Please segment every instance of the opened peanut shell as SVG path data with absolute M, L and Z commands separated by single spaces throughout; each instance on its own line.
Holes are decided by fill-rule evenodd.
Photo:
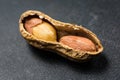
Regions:
M 69 23 L 62 22 L 54 19 L 44 13 L 43 13 L 39 11 L 31 10 L 27 10 L 29 11 L 24 12 L 21 16 L 19 20 L 19 26 L 20 32 L 24 39 L 31 45 L 37 48 L 46 50 L 53 51 L 66 58 L 71 60 L 78 61 L 82 61 L 86 60 L 92 56 L 93 58 L 96 54 L 97 55 L 103 51 L 103 47 L 100 41 L 97 37 L 93 32 L 89 30 L 84 27 L 77 25 Z M 32 18 L 33 20 L 32 22 Z M 34 21 L 35 20 L 37 21 Z M 31 28 L 28 28 L 29 27 Z

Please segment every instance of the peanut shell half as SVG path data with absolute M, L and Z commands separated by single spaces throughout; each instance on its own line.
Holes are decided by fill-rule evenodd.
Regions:
M 29 11 L 24 12 L 21 16 L 19 20 L 19 26 L 20 32 L 24 39 L 31 45 L 37 48 L 41 49 L 50 50 L 48 51 L 53 51 L 66 58 L 74 61 L 78 61 L 79 62 L 84 61 L 88 59 L 92 56 L 93 58 L 96 54 L 97 55 L 103 51 L 103 47 L 100 41 L 97 37 L 93 32 L 89 30 L 84 27 L 77 25 L 69 23 L 62 22 L 54 19 L 44 13 L 43 13 L 39 11 L 31 10 L 27 10 Z M 46 41 L 39 39 L 33 35 L 28 32 L 25 28 L 25 20 L 29 19 L 30 18 L 39 18 L 47 22 L 53 26 L 56 31 L 57 40 L 52 42 L 53 41 Z M 95 50 L 90 50 L 92 51 L 86 50 L 76 50 L 66 45 L 60 43 L 59 40 L 64 36 L 68 36 L 70 35 L 84 37 L 92 41 L 94 44 L 96 48 Z

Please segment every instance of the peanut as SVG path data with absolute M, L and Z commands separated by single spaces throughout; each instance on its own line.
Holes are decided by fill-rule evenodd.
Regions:
M 61 43 L 70 47 L 76 50 L 89 51 L 95 51 L 96 49 L 95 45 L 92 41 L 87 38 L 78 36 L 64 36 L 60 39 L 60 43 Z
M 26 21 L 24 25 L 27 31 L 32 34 L 36 37 L 43 40 L 48 41 L 56 41 L 56 31 L 53 27 L 53 26 L 46 22 L 38 18 L 33 18 L 31 19 L 27 21 Z

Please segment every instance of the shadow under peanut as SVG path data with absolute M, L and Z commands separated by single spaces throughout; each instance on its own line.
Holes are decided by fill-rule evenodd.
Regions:
M 69 66 L 67 67 L 77 72 L 82 73 L 86 73 L 84 74 L 90 73 L 94 74 L 95 73 L 100 73 L 104 72 L 108 69 L 109 65 L 108 61 L 105 55 L 103 54 L 105 53 L 99 54 L 101 55 L 96 56 L 88 61 L 86 62 L 79 63 L 72 61 L 69 60 L 64 58 L 57 54 L 49 51 L 42 50 L 35 48 L 30 45 L 28 45 L 29 49 L 31 50 L 32 54 L 33 57 L 43 61 L 44 62 L 50 64 L 52 63 L 53 64 L 61 66 L 59 65 Z
M 65 59 L 59 55 L 56 54 L 56 53 L 44 50 L 40 49 L 38 49 L 28 44 L 28 46 L 32 53 L 32 56 L 37 59 L 41 60 L 47 63 L 61 64 L 63 63 L 61 62 L 63 62 L 67 59 Z
M 105 53 L 101 54 L 97 56 L 96 56 L 88 61 L 86 62 L 80 63 L 76 63 L 70 62 L 72 63 L 68 62 L 68 66 L 69 64 L 71 68 L 72 69 L 78 72 L 85 73 L 85 74 L 90 73 L 95 74 L 93 73 L 97 74 L 95 73 L 101 73 L 107 71 L 107 70 L 109 67 L 109 63 L 105 55 L 103 54 Z

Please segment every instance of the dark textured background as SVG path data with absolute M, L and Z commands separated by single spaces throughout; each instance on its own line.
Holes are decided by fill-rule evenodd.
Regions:
M 0 0 L 0 80 L 120 80 L 120 0 Z M 54 53 L 49 52 L 36 49 L 28 45 L 25 41 L 21 36 L 19 32 L 18 22 L 20 15 L 25 11 L 30 9 L 39 10 L 47 14 L 53 18 L 61 21 L 78 24 L 78 25 L 82 25 L 94 32 L 100 39 L 104 47 L 104 50 L 101 55 L 100 55 L 89 61 L 85 63 L 80 63 L 80 64 L 72 62 L 59 56 Z

